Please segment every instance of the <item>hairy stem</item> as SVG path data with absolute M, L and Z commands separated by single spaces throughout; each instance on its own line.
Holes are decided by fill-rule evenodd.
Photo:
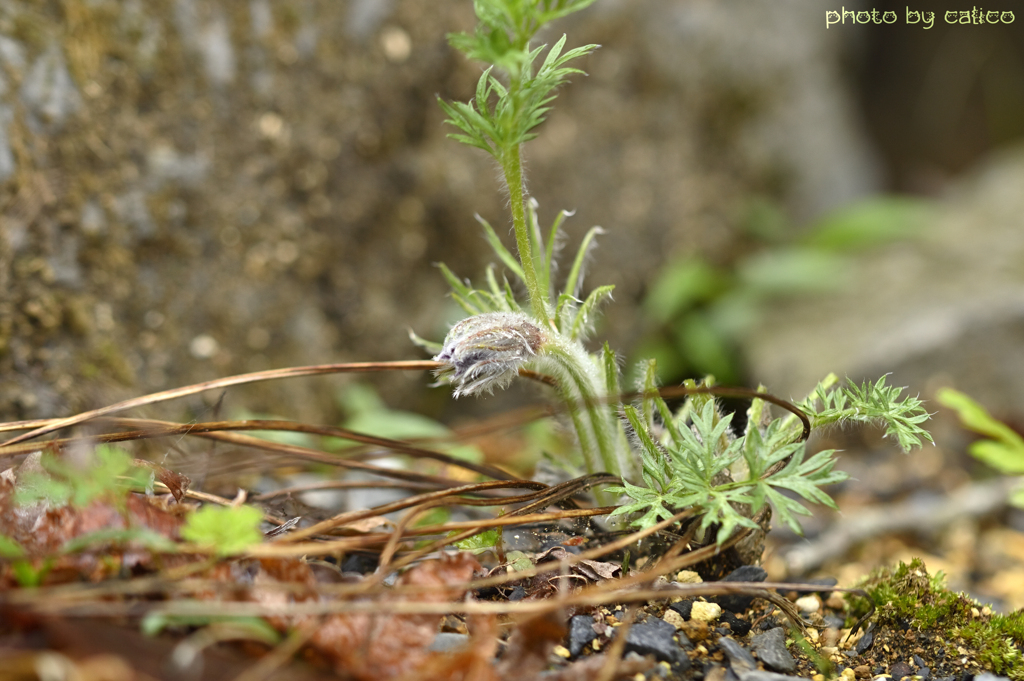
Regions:
M 600 377 L 593 371 L 591 359 L 581 347 L 573 343 L 555 341 L 544 348 L 544 353 L 552 364 L 553 371 L 558 376 L 559 397 L 568 408 L 579 438 L 588 473 L 597 472 L 600 465 L 607 472 L 623 477 L 632 478 L 634 473 L 624 451 L 618 446 L 619 440 L 615 421 L 607 402 Z
M 546 296 L 540 287 L 525 211 L 525 193 L 520 147 L 517 145 L 503 153 L 501 163 L 510 196 L 510 204 L 517 247 L 533 316 L 547 327 L 551 327 Z

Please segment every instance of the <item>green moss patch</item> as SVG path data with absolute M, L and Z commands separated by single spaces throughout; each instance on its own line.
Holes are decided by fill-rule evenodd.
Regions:
M 873 572 L 862 585 L 877 610 L 874 617 L 880 631 L 903 632 L 901 636 L 885 637 L 887 641 L 928 639 L 931 645 L 942 647 L 941 657 L 953 664 L 958 661 L 1019 680 L 1024 681 L 1024 610 L 1007 615 L 992 614 L 990 610 L 962 593 L 953 592 L 945 588 L 942 574 L 929 575 L 922 560 L 914 559 L 909 565 L 901 563 L 896 567 Z M 868 608 L 866 601 L 854 599 L 853 610 L 863 614 Z M 901 650 L 893 649 L 893 657 L 902 658 Z

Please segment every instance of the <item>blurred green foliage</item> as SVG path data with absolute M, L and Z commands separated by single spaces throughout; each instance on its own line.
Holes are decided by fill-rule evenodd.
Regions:
M 459 541 L 454 542 L 454 546 L 461 550 L 479 553 L 495 550 L 501 541 L 502 537 L 502 533 L 501 528 L 493 528 Z M 456 536 L 460 532 L 454 531 L 447 536 Z
M 417 413 L 392 409 L 387 406 L 371 386 L 358 383 L 350 383 L 336 393 L 336 404 L 345 416 L 341 427 L 364 434 L 398 440 L 432 440 L 428 446 L 462 460 L 477 463 L 483 461 L 483 453 L 474 445 L 451 444 L 443 441 L 453 436 L 453 432 L 446 426 L 430 418 Z M 326 438 L 324 444 L 327 451 L 338 451 L 358 444 L 353 442 L 337 438 Z
M 141 489 L 150 484 L 152 475 L 150 471 L 134 466 L 132 457 L 125 450 L 101 443 L 83 465 L 79 466 L 63 458 L 44 452 L 40 459 L 41 470 L 31 470 L 23 474 L 14 493 L 15 504 L 21 506 L 42 502 L 55 506 L 70 504 L 79 509 L 86 507 L 95 500 L 102 500 L 121 507 L 128 492 L 133 489 Z
M 1004 474 L 1011 475 L 1024 475 L 1024 438 L 1008 426 L 992 417 L 984 407 L 964 393 L 950 388 L 943 388 L 937 393 L 937 398 L 940 403 L 958 413 L 963 427 L 984 436 L 969 446 L 968 451 L 972 456 Z M 1018 487 L 1011 493 L 1010 502 L 1017 507 L 1024 508 L 1024 485 Z
M 642 305 L 650 330 L 645 341 L 637 349 L 633 358 L 655 357 L 666 383 L 711 374 L 725 384 L 742 382 L 742 360 L 738 351 L 738 339 L 756 323 L 767 301 L 836 291 L 852 285 L 856 254 L 915 235 L 924 223 L 929 204 L 922 200 L 895 196 L 883 196 L 860 201 L 833 212 L 799 233 L 777 203 L 761 198 L 749 200 L 740 223 L 755 247 L 728 265 L 716 266 L 691 256 L 669 262 L 655 278 Z
M 189 515 L 181 531 L 181 537 L 196 544 L 213 550 L 220 555 L 230 555 L 244 552 L 248 547 L 262 542 L 263 536 L 259 529 L 264 514 L 258 509 L 251 506 L 223 507 L 212 505 L 206 505 Z

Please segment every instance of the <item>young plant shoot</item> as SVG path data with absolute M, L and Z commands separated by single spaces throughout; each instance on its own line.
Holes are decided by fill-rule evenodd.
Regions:
M 607 345 L 592 354 L 584 345 L 602 303 L 611 298 L 612 286 L 600 286 L 582 297 L 583 263 L 601 229 L 595 226 L 585 236 L 560 287 L 556 286 L 556 253 L 562 221 L 571 214 L 562 210 L 547 230 L 541 230 L 537 204 L 527 193 L 520 152 L 551 109 L 557 88 L 580 69 L 570 65 L 597 49 L 595 44 L 565 50 L 565 35 L 549 46 L 532 44 L 536 34 L 548 23 L 589 6 L 594 0 L 473 0 L 479 22 L 474 32 L 449 35 L 450 43 L 472 59 L 487 63 L 470 102 L 439 102 L 455 131 L 450 137 L 488 153 L 500 166 L 507 189 L 517 253 L 508 251 L 490 224 L 478 217 L 490 246 L 515 285 L 492 265 L 486 270 L 486 287 L 476 289 L 441 265 L 454 299 L 470 316 L 453 327 L 442 345 L 419 342 L 437 353 L 434 359 L 444 364 L 437 374 L 453 386 L 455 397 L 488 393 L 507 386 L 524 368 L 552 377 L 556 394 L 573 426 L 587 472 L 607 471 L 621 477 L 622 485 L 608 489 L 629 498 L 615 513 L 628 515 L 634 526 L 649 527 L 687 507 L 701 512 L 701 531 L 718 526 L 717 541 L 724 542 L 737 528 L 756 526 L 753 516 L 770 503 L 780 518 L 795 531 L 801 531 L 795 516 L 810 512 L 786 490 L 808 501 L 835 506 L 822 487 L 843 480 L 846 474 L 833 470 L 836 453 L 830 449 L 806 458 L 798 417 L 772 418 L 766 402 L 754 399 L 744 434 L 731 432 L 731 415 L 723 416 L 711 394 L 694 394 L 674 414 L 658 394 L 653 360 L 640 368 L 642 398 L 636 406 L 619 404 L 620 372 L 614 352 Z M 917 425 L 928 418 L 917 398 L 898 399 L 902 389 L 885 386 L 885 381 L 839 387 L 831 375 L 800 406 L 815 427 L 852 421 L 882 424 L 905 452 L 931 437 Z M 515 294 L 517 284 L 525 288 L 527 300 L 520 303 Z

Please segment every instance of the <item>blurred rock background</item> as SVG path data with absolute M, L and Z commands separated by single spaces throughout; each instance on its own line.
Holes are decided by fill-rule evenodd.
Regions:
M 0 418 L 23 419 L 63 415 L 140 394 L 240 372 L 312 363 L 421 357 L 405 331 L 439 339 L 456 316 L 434 262 L 443 260 L 464 277 L 480 274 L 489 257 L 472 215 L 478 212 L 498 227 L 507 223 L 496 170 L 484 156 L 447 139 L 436 97 L 468 99 L 480 70 L 447 46 L 444 34 L 473 26 L 472 3 L 411 0 L 8 0 L 0 12 Z M 940 216 L 924 248 L 905 243 L 857 257 L 854 292 L 770 303 L 761 326 L 741 337 L 747 379 L 796 395 L 823 373 L 897 371 L 897 381 L 923 386 L 939 371 L 980 378 L 965 387 L 987 403 L 1023 404 L 1024 291 L 1022 158 L 982 159 L 1024 135 L 1024 19 L 1009 26 L 844 26 L 825 29 L 824 6 L 813 0 L 757 3 L 735 0 L 603 0 L 559 27 L 574 43 L 603 45 L 561 95 L 539 139 L 528 147 L 529 186 L 547 221 L 561 208 L 578 210 L 568 225 L 573 240 L 595 223 L 609 229 L 592 261 L 593 280 L 618 286 L 601 336 L 628 353 L 650 327 L 638 306 L 655 274 L 670 260 L 694 255 L 725 268 L 754 248 L 747 226 L 751 209 L 768 202 L 796 233 L 827 212 L 885 189 L 940 197 Z M 232 405 L 314 422 L 332 422 L 335 379 L 303 379 L 231 392 Z M 424 390 L 422 375 L 378 378 L 388 402 L 436 413 L 444 396 Z M 939 16 L 951 2 L 929 3 Z M 1002 369 L 1014 378 L 993 384 Z

